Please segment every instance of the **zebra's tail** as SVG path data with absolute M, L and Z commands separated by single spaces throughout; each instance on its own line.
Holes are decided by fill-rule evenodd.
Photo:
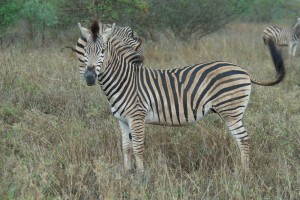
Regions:
M 266 39 L 265 41 L 269 48 L 270 52 L 274 65 L 276 71 L 276 75 L 274 80 L 270 81 L 259 81 L 256 79 L 249 73 L 250 78 L 251 82 L 258 85 L 267 86 L 271 86 L 275 85 L 279 83 L 284 79 L 285 75 L 285 68 L 283 59 L 281 53 L 277 48 L 273 40 L 269 38 L 270 39 Z

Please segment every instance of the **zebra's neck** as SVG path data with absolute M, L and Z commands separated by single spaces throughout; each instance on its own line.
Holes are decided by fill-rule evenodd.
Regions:
M 101 87 L 108 99 L 110 103 L 113 103 L 119 96 L 123 95 L 123 91 L 127 90 L 128 89 L 134 89 L 131 87 L 135 87 L 136 75 L 136 71 L 135 66 L 125 64 L 125 63 L 121 64 L 117 62 L 116 62 L 109 64 L 107 68 L 104 72 L 100 74 L 98 81 Z

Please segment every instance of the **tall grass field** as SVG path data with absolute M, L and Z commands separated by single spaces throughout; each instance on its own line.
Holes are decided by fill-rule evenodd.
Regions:
M 240 165 L 240 153 L 226 126 L 216 114 L 209 115 L 200 122 L 189 126 L 175 127 L 147 125 L 145 133 L 145 172 L 142 177 L 135 174 L 126 174 L 123 170 L 121 143 L 121 134 L 117 121 L 112 115 L 105 96 L 98 85 L 91 87 L 80 81 L 78 62 L 75 54 L 68 50 L 60 53 L 60 48 L 66 45 L 74 45 L 81 32 L 75 28 L 67 41 L 52 41 L 44 47 L 33 47 L 27 44 L 15 44 L 8 47 L 0 47 L 0 199 L 158 199 L 246 199 L 300 199 L 300 48 L 293 60 L 288 59 L 286 48 L 282 48 L 287 73 L 284 81 L 276 86 L 266 87 L 253 85 L 249 104 L 244 117 L 244 124 L 251 138 L 251 173 L 245 175 Z M 144 66 L 155 68 L 171 68 L 218 60 L 227 61 L 239 65 L 260 80 L 269 80 L 274 77 L 275 71 L 268 49 L 263 45 L 262 34 L 263 24 L 232 24 L 219 31 L 196 41 L 185 42 L 162 40 L 158 42 L 145 41 L 143 45 L 145 60 Z

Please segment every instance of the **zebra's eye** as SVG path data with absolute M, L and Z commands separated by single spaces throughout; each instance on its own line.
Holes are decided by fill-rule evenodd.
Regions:
M 105 50 L 103 48 L 101 51 L 101 54 L 103 54 Z

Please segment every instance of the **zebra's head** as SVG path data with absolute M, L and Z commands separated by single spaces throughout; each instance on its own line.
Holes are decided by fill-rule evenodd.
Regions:
M 86 81 L 87 85 L 91 86 L 95 84 L 101 71 L 101 67 L 103 63 L 104 57 L 104 50 L 106 46 L 106 44 L 105 40 L 102 36 L 102 28 L 98 21 L 94 21 L 91 26 L 90 30 L 86 28 L 82 27 L 80 23 L 78 23 L 82 36 L 85 40 L 85 44 L 78 48 L 82 50 L 81 55 L 82 59 L 79 60 L 82 62 L 81 66 L 81 74 Z M 107 28 L 106 32 L 107 31 L 111 31 L 109 30 L 113 28 Z M 78 47 L 78 42 L 77 45 Z

